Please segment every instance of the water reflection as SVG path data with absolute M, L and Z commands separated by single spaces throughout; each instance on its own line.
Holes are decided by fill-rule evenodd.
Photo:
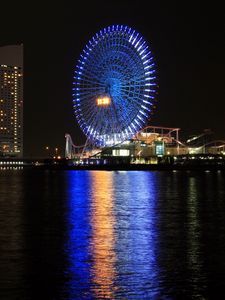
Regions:
M 75 172 L 68 174 L 70 187 L 68 214 L 68 220 L 69 238 L 66 245 L 69 266 L 67 270 L 69 279 L 66 288 L 70 291 L 68 299 L 157 299 L 160 292 L 158 257 L 158 215 L 156 211 L 157 201 L 155 174 L 146 172 L 138 173 L 93 171 L 88 173 Z
M 147 172 L 119 173 L 114 180 L 115 187 L 121 187 L 115 189 L 115 195 L 116 231 L 117 239 L 116 243 L 117 265 L 117 299 L 157 299 L 160 291 L 159 274 L 159 269 L 157 257 L 158 255 L 158 215 L 156 210 L 157 204 L 157 197 L 156 174 Z
M 22 179 L 18 175 L 16 171 L 7 171 L 8 173 L 4 177 L 4 173 L 0 173 L 0 249 L 0 299 L 11 299 L 12 290 L 16 292 L 20 289 L 20 294 L 21 298 L 25 299 L 24 287 L 26 283 L 23 275 L 25 270 L 24 258 L 25 256 L 23 251 L 25 238 L 23 222 L 24 222 L 23 194 Z
M 90 243 L 90 249 L 92 254 L 93 260 L 92 272 L 93 284 L 92 289 L 96 298 L 110 299 L 114 299 L 115 282 L 115 253 L 114 249 L 115 239 L 115 234 L 114 229 L 115 221 L 113 209 L 114 207 L 113 182 L 113 172 L 105 172 L 97 171 L 91 173 L 92 185 L 91 187 L 92 191 L 91 216 L 92 235 Z
M 69 171 L 57 172 L 24 170 L 20 172 L 6 170 L 0 174 L 0 260 L 1 264 L 0 281 L 0 299 L 8 300 L 17 299 L 53 299 L 57 300 L 98 299 L 215 299 L 215 295 L 224 293 L 225 271 L 224 252 L 225 230 L 225 176 L 224 172 L 131 172 L 109 172 Z
M 200 245 L 201 231 L 199 219 L 198 202 L 199 197 L 198 193 L 197 182 L 197 177 L 190 177 L 188 184 L 187 207 L 187 226 L 188 224 L 187 233 L 187 250 L 188 268 L 192 274 L 190 282 L 191 288 L 189 293 L 194 296 L 198 295 L 201 296 L 202 290 L 202 275 L 202 263 L 201 258 L 202 258 Z
M 68 261 L 68 266 L 65 271 L 65 275 L 67 278 L 64 289 L 65 299 L 92 299 L 90 293 L 90 265 L 91 259 L 89 253 L 89 237 L 91 233 L 90 220 L 89 222 L 90 203 L 90 199 L 89 195 L 90 191 L 89 173 L 87 172 L 74 171 L 74 172 L 67 172 L 68 186 L 68 198 L 66 219 L 68 231 L 67 235 L 68 237 L 64 247 L 65 249 L 65 255 Z

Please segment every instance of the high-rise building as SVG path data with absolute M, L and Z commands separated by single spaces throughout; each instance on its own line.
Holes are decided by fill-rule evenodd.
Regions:
M 23 45 L 14 45 L 8 46 L 0 47 L 0 156 L 4 156 L 21 157 L 23 156 Z

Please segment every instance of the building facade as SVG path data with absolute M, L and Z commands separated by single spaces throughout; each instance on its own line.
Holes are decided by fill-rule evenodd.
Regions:
M 23 45 L 17 46 L 8 46 L 0 47 L 0 155 L 8 157 L 23 157 Z

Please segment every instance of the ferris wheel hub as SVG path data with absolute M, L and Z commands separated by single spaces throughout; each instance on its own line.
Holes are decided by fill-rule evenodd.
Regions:
M 97 107 L 98 106 L 107 106 L 111 104 L 111 98 L 107 96 L 103 96 L 105 97 L 98 97 L 96 100 Z

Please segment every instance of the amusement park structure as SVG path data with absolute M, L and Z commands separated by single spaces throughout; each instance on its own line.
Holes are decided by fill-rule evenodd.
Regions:
M 164 155 L 167 148 L 167 154 L 169 154 L 168 149 L 172 150 L 174 154 L 175 153 L 179 154 L 185 146 L 182 142 L 179 141 L 179 128 L 173 128 L 154 126 L 146 126 L 141 130 L 136 133 L 131 139 L 106 147 L 97 147 L 87 141 L 84 145 L 80 146 L 74 144 L 70 135 L 68 134 L 65 135 L 66 140 L 65 157 L 71 159 L 75 158 L 80 159 L 85 158 L 89 158 L 97 156 L 104 156 L 106 151 L 108 156 L 110 154 L 113 156 L 127 156 L 138 157 L 140 160 L 140 157 L 145 157 L 157 155 Z
M 120 158 L 135 163 L 154 163 L 155 159 L 161 157 L 206 153 L 210 151 L 217 153 L 224 153 L 225 141 L 212 141 L 208 139 L 211 132 L 207 129 L 202 134 L 195 136 L 184 142 L 179 141 L 179 134 L 180 128 L 174 128 L 154 126 L 148 126 L 151 115 L 155 107 L 157 87 L 155 63 L 151 48 L 141 35 L 135 30 L 125 25 L 112 25 L 101 30 L 92 37 L 84 48 L 79 58 L 74 72 L 73 91 L 73 107 L 77 122 L 87 139 L 84 145 L 75 145 L 69 133 L 65 135 L 66 140 L 65 157 L 78 161 L 90 159 L 100 159 L 107 160 Z
M 225 155 L 225 140 L 210 140 L 205 137 L 212 134 L 209 132 L 205 132 L 194 136 L 184 142 L 179 140 L 179 136 L 180 128 L 174 128 L 154 126 L 146 126 L 132 137 L 131 139 L 109 147 L 96 147 L 91 143 L 86 142 L 84 145 L 79 146 L 74 144 L 70 135 L 68 134 L 65 135 L 66 140 L 65 157 L 72 159 L 82 160 L 83 159 L 101 157 L 107 156 L 120 157 L 128 156 L 131 157 L 133 162 L 137 162 L 149 160 L 153 162 L 155 157 L 185 155 L 216 154 L 221 154 Z
M 140 130 L 144 127 L 153 111 L 155 103 L 155 96 L 157 88 L 155 64 L 152 52 L 146 42 L 140 34 L 128 26 L 118 25 L 114 25 L 103 29 L 92 38 L 85 47 L 76 66 L 73 85 L 73 105 L 76 118 L 81 129 L 90 141 L 97 147 L 113 146 L 114 145 L 130 139 Z

